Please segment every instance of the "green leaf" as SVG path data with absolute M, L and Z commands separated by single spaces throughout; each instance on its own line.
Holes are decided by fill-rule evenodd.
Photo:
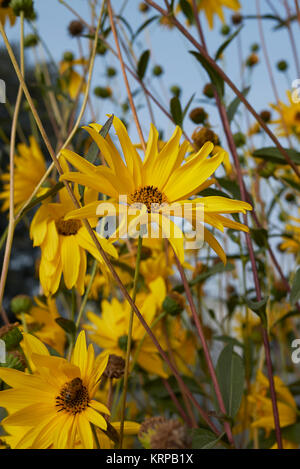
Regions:
M 161 15 L 155 15 L 145 21 L 137 30 L 133 35 L 132 38 L 132 44 L 134 41 L 141 32 L 150 24 L 155 20 L 161 17 L 159 16 Z
M 209 278 L 214 275 L 221 273 L 230 271 L 234 270 L 235 266 L 233 264 L 229 263 L 228 262 L 225 266 L 222 262 L 219 262 L 212 267 L 208 269 L 204 272 L 200 274 L 191 281 L 190 280 L 189 285 L 190 287 L 195 285 Z M 184 292 L 184 286 L 181 284 L 176 286 L 172 289 L 180 293 Z
M 97 144 L 93 141 L 89 148 L 88 152 L 86 156 L 86 160 L 93 164 L 96 160 L 99 150 Z M 110 129 L 113 122 L 114 115 L 111 115 L 109 118 L 102 127 L 99 133 L 105 139 Z
M 210 430 L 202 428 L 192 429 L 192 448 L 195 449 L 210 449 L 216 446 L 217 443 L 221 440 L 224 435 L 224 433 L 223 433 L 218 437 L 212 432 Z
M 251 236 L 253 240 L 254 240 L 258 247 L 262 247 L 264 248 L 267 246 L 268 242 L 268 232 L 266 229 L 262 228 L 251 228 L 250 231 Z
M 300 269 L 299 267 L 295 275 L 293 283 L 291 288 L 290 297 L 290 302 L 293 306 L 300 298 Z
M 268 300 L 268 297 L 265 298 L 258 302 L 246 299 L 245 302 L 250 309 L 259 316 L 265 328 L 269 327 L 268 326 L 267 321 L 267 317 L 266 308 Z
M 224 41 L 217 51 L 215 55 L 215 59 L 216 61 L 219 59 L 223 52 L 231 42 L 239 33 L 241 30 L 243 26 L 242 24 L 234 33 L 229 36 L 227 40 Z
M 237 97 L 233 99 L 233 100 L 229 105 L 227 109 L 227 115 L 229 122 L 229 123 L 233 120 L 234 116 L 237 111 L 238 107 L 241 102 L 239 97 Z M 250 86 L 248 87 L 247 87 L 240 93 L 242 93 L 244 97 L 246 97 L 250 90 Z
M 182 113 L 182 120 L 184 119 L 192 102 L 194 98 L 196 93 L 193 93 L 193 94 L 186 105 Z
M 233 351 L 233 345 L 229 344 L 224 348 L 219 357 L 216 368 L 216 373 L 224 403 L 227 415 L 233 419 L 239 410 L 243 394 L 245 373 L 244 368 L 243 359 L 238 354 Z
M 283 438 L 296 444 L 300 444 L 300 422 L 294 424 L 281 429 Z
M 144 80 L 143 79 L 145 75 L 149 60 L 150 56 L 150 50 L 147 50 L 143 52 L 139 60 L 137 67 L 137 73 L 140 80 Z
M 182 125 L 183 118 L 182 109 L 180 101 L 178 97 L 174 96 L 170 101 L 170 112 L 174 120 L 175 124 L 181 127 Z
M 277 147 L 267 147 L 259 149 L 258 149 L 253 152 L 252 155 L 257 158 L 260 158 L 266 161 L 283 164 L 288 164 L 286 160 L 280 151 Z M 300 153 L 293 149 L 284 148 L 285 151 L 291 159 L 294 162 L 299 165 L 300 165 Z
M 55 320 L 60 327 L 67 333 L 74 337 L 76 333 L 76 326 L 74 322 L 68 319 L 67 319 L 60 317 L 58 318 L 55 319 Z
M 190 24 L 193 24 L 194 22 L 194 16 L 192 7 L 190 3 L 186 0 L 180 0 L 179 4 L 180 4 L 181 11 L 182 11 L 184 15 L 187 19 Z
M 224 96 L 224 81 L 220 75 L 207 60 L 204 56 L 199 53 L 194 51 L 190 51 L 191 54 L 197 59 L 208 74 L 212 83 L 215 85 L 217 93 L 218 93 L 221 98 Z

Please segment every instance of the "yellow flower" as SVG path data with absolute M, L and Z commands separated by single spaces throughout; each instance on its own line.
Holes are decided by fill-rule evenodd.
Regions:
M 27 199 L 28 199 L 46 171 L 46 164 L 42 153 L 34 137 L 30 135 L 29 140 L 29 146 L 23 143 L 18 144 L 17 149 L 17 153 L 15 156 L 14 187 L 14 203 L 16 209 L 20 208 Z M 3 212 L 9 208 L 9 191 L 10 185 L 9 181 L 10 177 L 9 173 L 5 173 L 0 177 L 4 184 L 3 190 L 0 195 L 0 199 L 4 200 L 2 207 Z
M 63 355 L 66 341 L 66 336 L 64 331 L 57 323 L 55 319 L 60 317 L 57 310 L 55 298 L 47 297 L 45 303 L 38 298 L 35 298 L 36 306 L 31 307 L 29 314 L 25 314 L 25 320 L 29 331 L 37 337 L 43 342 L 51 347 L 61 355 Z
M 145 157 L 143 161 L 131 142 L 124 125 L 118 118 L 114 117 L 113 124 L 123 151 L 125 163 L 109 137 L 104 138 L 98 133 L 102 127 L 96 123 L 85 128 L 100 148 L 108 166 L 95 166 L 70 150 L 63 150 L 62 155 L 80 172 L 70 172 L 63 175 L 62 179 L 73 181 L 105 194 L 112 198 L 105 202 L 96 201 L 70 213 L 68 217 L 79 218 L 105 214 L 109 215 L 128 214 L 128 224 L 146 224 L 152 235 L 154 222 L 159 228 L 157 236 L 162 234 L 168 238 L 181 262 L 184 262 L 184 236 L 182 231 L 170 218 L 170 207 L 180 212 L 184 211 L 182 218 L 195 225 L 197 216 L 204 211 L 204 222 L 222 231 L 226 227 L 247 231 L 247 227 L 221 215 L 221 213 L 237 213 L 252 209 L 248 203 L 217 196 L 197 198 L 192 200 L 188 198 L 214 183 L 209 178 L 223 161 L 224 151 L 218 152 L 215 156 L 208 158 L 214 147 L 211 142 L 206 142 L 200 150 L 186 163 L 182 165 L 189 143 L 184 141 L 180 146 L 181 129 L 177 126 L 171 138 L 164 146 L 162 150 L 158 152 L 158 131 L 151 125 Z M 204 227 L 204 238 L 225 263 L 226 257 L 220 245 L 209 230 Z M 128 205 L 139 205 L 143 207 L 139 215 L 131 215 L 128 211 Z M 128 233 L 122 220 L 116 233 L 120 238 Z M 120 204 L 120 199 L 125 196 L 128 204 Z
M 8 0 L 0 0 L 0 21 L 4 27 L 7 19 L 8 19 L 10 23 L 11 26 L 15 25 L 16 17 L 13 12 L 12 8 L 11 8 L 8 6 L 9 2 Z
M 40 353 L 31 353 L 31 359 L 37 368 L 33 375 L 7 368 L 0 368 L 0 378 L 12 388 L 0 392 L 1 405 L 6 408 L 9 414 L 2 423 L 7 426 L 24 427 L 30 428 L 13 447 L 18 449 L 27 448 L 40 449 L 51 448 L 58 449 L 73 448 L 76 441 L 79 437 L 84 448 L 94 448 L 94 442 L 91 424 L 106 431 L 107 423 L 102 414 L 109 415 L 109 410 L 101 403 L 93 399 L 97 389 L 100 378 L 107 365 L 108 356 L 95 357 L 92 344 L 87 349 L 84 330 L 77 338 L 71 362 L 59 357 L 50 356 L 44 345 L 40 342 Z M 30 335 L 25 334 L 24 339 L 30 343 Z
M 224 14 L 223 9 L 224 7 L 229 8 L 235 11 L 240 10 L 240 4 L 238 0 L 197 0 L 198 11 L 204 11 L 209 25 L 210 29 L 212 29 L 214 25 L 214 15 L 218 15 L 221 21 L 225 22 Z M 191 5 L 192 5 L 192 0 L 188 0 Z
M 67 92 L 72 100 L 76 99 L 79 94 L 85 92 L 86 88 L 86 84 L 83 76 L 74 70 L 74 65 L 86 65 L 87 61 L 83 59 L 77 59 L 79 60 L 63 61 L 60 63 L 60 67 L 61 83 L 62 91 Z
M 296 254 L 294 255 L 298 255 L 300 248 L 300 222 L 300 218 L 289 216 L 289 219 L 295 221 L 299 224 L 299 226 L 294 225 L 290 224 L 286 224 L 286 232 L 291 236 L 287 237 L 283 236 L 283 241 L 280 246 L 281 251 L 282 250 L 288 250 L 286 251 Z
M 238 424 L 235 429 L 235 433 L 237 433 L 243 428 L 249 428 L 252 430 L 255 428 L 261 428 L 265 430 L 267 435 L 275 428 L 274 421 L 271 398 L 267 395 L 269 388 L 269 383 L 267 377 L 259 370 L 257 374 L 256 381 L 252 384 L 250 393 L 244 398 L 237 417 Z M 281 427 L 285 427 L 291 425 L 296 422 L 297 416 L 297 405 L 290 391 L 278 376 L 274 376 L 275 389 L 276 393 L 280 424 Z
M 128 335 L 129 321 L 131 306 L 125 301 L 121 302 L 114 298 L 111 301 L 103 300 L 101 304 L 101 316 L 89 311 L 87 316 L 91 324 L 85 324 L 85 329 L 89 330 L 91 339 L 98 345 L 110 354 L 121 356 L 125 358 L 126 354 Z M 168 376 L 163 367 L 163 363 L 158 353 L 156 348 L 148 336 L 145 337 L 145 331 L 138 319 L 134 317 L 132 336 L 132 345 L 131 356 L 133 359 L 138 351 L 137 363 L 149 373 L 158 375 L 164 377 Z M 140 308 L 141 313 L 150 327 L 155 317 L 156 311 L 156 303 L 152 293 L 146 297 L 138 293 L 136 303 Z
M 287 105 L 281 101 L 279 101 L 278 105 L 272 104 L 271 103 L 271 107 L 279 113 L 279 117 L 277 120 L 273 120 L 270 122 L 277 125 L 277 133 L 279 136 L 294 135 L 300 140 L 300 102 L 294 102 L 292 98 L 292 93 L 289 91 L 287 91 L 287 95 L 289 103 Z
M 59 193 L 60 203 L 53 203 L 47 202 L 43 203 L 34 216 L 30 228 L 30 236 L 33 240 L 33 246 L 41 246 L 41 258 L 39 270 L 40 280 L 44 292 L 47 296 L 56 292 L 59 286 L 61 275 L 63 274 L 66 287 L 70 290 L 74 285 L 80 294 L 83 295 L 87 261 L 86 258 L 86 250 L 103 265 L 103 260 L 101 256 L 93 243 L 87 230 L 79 219 L 74 218 L 65 220 L 65 215 L 74 207 L 65 187 Z M 104 250 L 112 256 L 117 257 L 117 252 L 110 242 L 95 233 Z M 90 220 L 92 226 L 96 226 L 97 220 Z

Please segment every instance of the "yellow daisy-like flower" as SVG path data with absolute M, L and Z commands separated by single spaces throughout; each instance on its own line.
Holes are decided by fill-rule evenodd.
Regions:
M 218 15 L 218 16 L 223 23 L 225 20 L 223 9 L 225 7 L 235 11 L 238 11 L 240 8 L 240 4 L 238 0 L 197 0 L 198 11 L 204 11 L 209 25 L 210 29 L 212 29 L 214 25 L 214 15 Z M 192 5 L 192 0 L 188 0 L 191 5 Z
M 290 236 L 291 237 L 287 237 L 283 236 L 283 241 L 280 246 L 280 249 L 283 250 L 293 253 L 296 255 L 298 255 L 300 248 L 300 218 L 289 216 L 289 220 L 295 221 L 299 224 L 298 226 L 293 224 L 286 224 L 286 231 Z
M 120 302 L 115 297 L 111 301 L 103 300 L 101 304 L 101 316 L 89 311 L 87 316 L 91 324 L 85 324 L 84 328 L 90 332 L 90 336 L 93 341 L 107 352 L 125 358 L 127 348 L 129 321 L 131 308 L 127 301 Z M 148 372 L 166 378 L 168 375 L 164 369 L 162 361 L 155 346 L 147 335 L 145 337 L 145 330 L 138 319 L 134 317 L 132 336 L 132 342 L 131 357 L 134 358 L 138 350 L 137 363 Z M 155 298 L 151 294 L 146 297 L 138 293 L 136 303 L 140 308 L 141 313 L 148 324 L 151 326 L 155 317 L 156 309 Z
M 8 19 L 9 21 L 11 26 L 15 25 L 16 17 L 13 12 L 12 8 L 9 7 L 10 0 L 0 0 L 0 21 L 5 27 L 6 20 Z
M 37 368 L 33 375 L 7 368 L 0 368 L 0 378 L 12 388 L 0 392 L 0 401 L 2 406 L 6 408 L 9 414 L 3 421 L 3 425 L 18 427 L 27 427 L 27 431 L 14 446 L 15 449 L 29 448 L 40 449 L 52 448 L 57 449 L 73 448 L 78 437 L 85 449 L 93 449 L 94 442 L 91 424 L 106 431 L 107 423 L 102 414 L 109 415 L 109 411 L 106 406 L 94 399 L 101 376 L 107 365 L 108 355 L 95 358 L 93 346 L 91 345 L 87 348 L 84 330 L 77 338 L 71 362 L 59 357 L 50 356 L 45 346 L 37 339 L 32 336 L 25 334 L 24 339 L 29 342 L 34 341 L 33 350 L 39 348 L 39 353 L 32 353 L 30 358 Z
M 204 215 L 204 222 L 222 231 L 226 227 L 247 231 L 248 227 L 222 216 L 221 213 L 244 213 L 252 208 L 248 203 L 216 196 L 188 199 L 210 185 L 215 181 L 208 179 L 224 160 L 224 151 L 220 150 L 216 155 L 208 158 L 214 147 L 211 142 L 206 142 L 203 146 L 187 163 L 183 161 L 189 145 L 188 141 L 180 144 L 182 130 L 177 126 L 171 138 L 159 152 L 158 147 L 158 131 L 151 125 L 144 161 L 130 140 L 125 127 L 119 118 L 114 117 L 113 122 L 124 156 L 124 160 L 108 136 L 104 139 L 99 133 L 101 126 L 93 123 L 88 127 L 84 127 L 97 144 L 108 166 L 95 166 L 70 150 L 63 150 L 62 155 L 79 171 L 63 174 L 62 179 L 73 181 L 105 194 L 111 198 L 105 202 L 95 201 L 78 210 L 72 211 L 66 218 L 79 218 L 105 214 L 117 216 L 128 212 L 128 206 L 143 206 L 140 215 L 128 215 L 128 226 L 133 222 L 144 224 L 153 232 L 148 216 L 151 211 L 151 223 L 155 222 L 159 228 L 158 232 L 168 238 L 181 262 L 184 262 L 184 236 L 182 231 L 170 218 L 170 208 L 182 212 L 181 219 L 185 219 L 194 226 L 198 214 Z M 221 258 L 226 263 L 226 257 L 224 251 L 209 230 L 204 227 L 204 238 Z M 121 221 L 117 233 L 119 237 L 129 235 Z M 119 202 L 126 198 L 127 205 Z
M 248 428 L 252 430 L 255 428 L 261 428 L 265 430 L 267 435 L 275 428 L 274 421 L 271 398 L 267 395 L 269 388 L 268 378 L 259 370 L 257 374 L 256 380 L 251 386 L 251 392 L 243 399 L 242 404 L 237 417 L 238 424 L 235 428 L 235 434 L 242 430 L 242 428 Z M 274 380 L 280 423 L 281 428 L 291 425 L 297 421 L 297 405 L 290 391 L 278 376 L 274 376 Z
M 47 202 L 43 203 L 34 216 L 30 228 L 30 236 L 33 241 L 33 246 L 40 246 L 41 250 L 41 258 L 39 270 L 40 280 L 41 284 L 46 295 L 53 294 L 57 291 L 60 281 L 62 273 L 63 274 L 65 285 L 69 290 L 75 286 L 78 290 L 79 294 L 83 295 L 86 270 L 87 265 L 86 252 L 87 251 L 104 266 L 103 260 L 101 256 L 93 243 L 87 230 L 79 219 L 74 218 L 65 220 L 65 215 L 74 207 L 65 187 L 59 193 L 60 203 L 51 203 Z M 104 250 L 113 257 L 117 257 L 117 252 L 112 244 L 95 233 Z M 93 227 L 97 224 L 97 220 L 93 219 L 89 221 Z
M 278 112 L 279 118 L 270 122 L 277 125 L 277 134 L 280 136 L 293 135 L 300 139 L 300 102 L 294 102 L 292 98 L 292 93 L 289 91 L 286 92 L 288 99 L 289 103 L 287 104 L 281 101 L 279 101 L 278 105 L 272 104 L 270 105 L 274 110 Z
M 57 310 L 55 298 L 48 297 L 45 303 L 38 298 L 35 298 L 35 304 L 30 310 L 30 312 L 25 314 L 25 320 L 29 331 L 32 333 L 42 341 L 54 349 L 61 355 L 63 355 L 66 341 L 66 335 L 63 329 L 57 324 L 56 319 L 60 317 L 60 316 Z
M 84 59 L 77 59 L 79 60 L 63 61 L 60 64 L 61 85 L 64 92 L 68 92 L 69 96 L 73 100 L 77 98 L 78 94 L 85 92 L 86 88 L 86 84 L 83 76 L 74 70 L 74 65 L 86 65 L 87 61 Z
M 46 164 L 42 153 L 34 137 L 30 135 L 29 140 L 29 145 L 22 143 L 18 144 L 17 149 L 17 153 L 14 159 L 15 163 L 14 180 L 14 202 L 17 211 L 30 196 L 37 185 L 46 172 Z M 4 185 L 3 190 L 0 195 L 0 199 L 4 200 L 1 210 L 5 211 L 9 209 L 9 203 L 10 173 L 5 173 L 0 177 Z

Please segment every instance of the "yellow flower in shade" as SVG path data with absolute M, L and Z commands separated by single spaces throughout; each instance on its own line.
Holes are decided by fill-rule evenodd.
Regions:
M 4 426 L 25 427 L 30 428 L 13 447 L 17 450 L 26 448 L 41 449 L 51 448 L 56 449 L 73 449 L 78 438 L 85 449 L 93 449 L 94 442 L 91 424 L 106 431 L 107 423 L 102 414 L 109 415 L 109 411 L 105 405 L 93 399 L 94 398 L 101 376 L 107 365 L 108 356 L 95 357 L 92 344 L 87 349 L 84 330 L 77 338 L 71 362 L 59 357 L 50 356 L 45 346 L 40 341 L 39 355 L 36 351 L 36 342 L 33 348 L 35 352 L 30 357 L 37 368 L 33 375 L 7 368 L 0 368 L 0 378 L 12 388 L 0 392 L 0 398 L 1 406 L 5 407 L 9 414 L 3 421 Z M 31 336 L 25 334 L 24 339 L 28 341 L 30 347 Z
M 65 187 L 59 193 L 60 203 L 51 203 L 47 202 L 43 203 L 34 216 L 30 228 L 30 236 L 33 240 L 33 245 L 41 247 L 41 258 L 39 270 L 40 281 L 44 292 L 47 296 L 56 292 L 59 286 L 61 275 L 63 274 L 65 285 L 69 289 L 75 286 L 78 290 L 79 294 L 83 295 L 87 261 L 86 256 L 87 251 L 104 266 L 104 261 L 93 243 L 87 230 L 79 219 L 73 218 L 66 220 L 65 215 L 73 208 L 73 204 Z M 95 233 L 100 243 L 105 251 L 112 256 L 117 257 L 117 252 L 112 244 Z M 93 227 L 97 224 L 97 219 L 91 219 L 90 222 Z
M 60 64 L 60 70 L 61 79 L 60 84 L 61 82 L 62 91 L 67 92 L 72 100 L 76 99 L 80 93 L 84 93 L 86 89 L 86 85 L 84 77 L 80 75 L 77 71 L 73 70 L 75 65 L 86 65 L 87 61 L 84 59 L 77 59 L 79 60 L 62 61 Z
M 23 204 L 30 196 L 37 185 L 46 172 L 46 164 L 42 153 L 34 137 L 30 135 L 29 140 L 29 145 L 22 143 L 18 144 L 17 149 L 17 153 L 14 159 L 15 163 L 14 180 L 14 203 L 16 209 L 20 208 Z M 9 173 L 5 173 L 0 177 L 4 185 L 3 190 L 0 195 L 0 199 L 4 200 L 2 207 L 3 212 L 9 208 L 9 191 L 10 185 L 9 181 L 10 177 Z
M 90 322 L 84 326 L 86 330 L 90 331 L 90 338 L 106 352 L 125 358 L 126 354 L 130 313 L 130 305 L 126 301 L 121 302 L 114 298 L 111 301 L 103 300 L 101 304 L 101 316 L 92 312 L 87 312 L 87 316 Z M 145 334 L 145 330 L 138 319 L 134 317 L 132 336 L 132 345 L 131 356 L 133 360 L 138 350 L 137 361 L 138 364 L 149 373 L 158 375 L 164 377 L 168 376 L 164 369 L 162 360 L 150 338 Z M 141 313 L 150 327 L 156 315 L 156 301 L 151 293 L 145 299 L 145 295 L 137 294 L 136 303 L 140 309 Z
M 0 0 L 0 21 L 5 27 L 6 20 L 9 20 L 11 26 L 15 25 L 16 17 L 13 12 L 12 8 L 9 7 L 10 0 Z
M 271 107 L 278 112 L 279 116 L 277 120 L 273 120 L 270 122 L 277 125 L 277 133 L 279 136 L 294 135 L 300 140 L 300 102 L 294 102 L 292 98 L 292 93 L 287 90 L 288 104 L 281 101 L 279 101 L 277 105 L 271 103 Z
M 240 432 L 244 428 L 248 428 L 252 430 L 256 428 L 261 428 L 265 430 L 267 436 L 275 428 L 274 421 L 271 398 L 268 396 L 269 384 L 267 377 L 259 370 L 257 374 L 256 381 L 252 384 L 250 393 L 243 399 L 242 404 L 237 417 L 238 424 L 235 428 L 235 433 Z M 285 427 L 294 424 L 297 419 L 297 405 L 290 391 L 278 376 L 274 376 L 274 380 L 277 400 L 280 424 L 281 427 Z
M 183 218 L 193 225 L 199 212 L 204 213 L 204 222 L 222 231 L 226 227 L 247 231 L 247 227 L 222 216 L 221 213 L 237 213 L 252 209 L 248 203 L 217 196 L 189 199 L 191 195 L 196 194 L 213 183 L 209 178 L 223 161 L 225 151 L 221 151 L 211 158 L 209 156 L 215 146 L 210 142 L 206 142 L 200 150 L 187 162 L 183 164 L 189 142 L 184 142 L 180 146 L 181 129 L 177 126 L 171 138 L 164 146 L 162 150 L 158 152 L 158 132 L 152 124 L 150 130 L 145 157 L 143 162 L 130 140 L 125 127 L 119 118 L 114 117 L 113 124 L 123 151 L 125 163 L 109 137 L 104 138 L 98 133 L 102 127 L 96 123 L 85 128 L 97 144 L 108 166 L 95 166 L 70 150 L 63 150 L 62 154 L 78 171 L 64 174 L 61 178 L 73 181 L 105 194 L 111 198 L 105 202 L 95 201 L 78 210 L 72 211 L 67 217 L 79 218 L 100 215 L 121 215 L 127 214 L 128 226 L 132 223 L 136 226 L 145 224 L 153 234 L 153 229 L 148 216 L 151 211 L 151 221 L 159 227 L 157 233 L 168 238 L 181 262 L 184 262 L 184 236 L 182 230 L 170 219 L 170 206 L 182 212 L 185 208 Z M 225 263 L 226 257 L 220 245 L 209 230 L 204 227 L 204 238 Z M 144 207 L 139 215 L 131 215 L 128 210 L 128 206 L 137 205 Z M 122 220 L 115 235 L 121 237 L 128 233 Z M 126 196 L 127 205 L 119 202 Z
M 214 25 L 214 15 L 218 15 L 218 16 L 223 23 L 225 20 L 223 9 L 225 7 L 235 11 L 238 11 L 240 8 L 240 4 L 238 0 L 197 0 L 198 11 L 204 11 L 209 25 L 210 29 L 212 29 Z M 188 0 L 191 5 L 192 5 L 192 0 Z
M 285 226 L 286 231 L 289 235 L 289 237 L 287 237 L 283 236 L 283 241 L 280 246 L 280 250 L 285 250 L 289 252 L 293 253 L 296 255 L 298 255 L 300 248 L 300 218 L 289 216 L 289 220 L 296 221 L 299 225 L 299 226 L 292 224 L 286 224 L 286 228 Z
M 66 336 L 64 330 L 57 324 L 56 319 L 60 317 L 57 310 L 55 298 L 51 297 L 45 299 L 45 303 L 38 298 L 35 298 L 35 304 L 30 310 L 30 312 L 25 314 L 25 320 L 29 331 L 37 337 L 43 342 L 51 347 L 61 355 L 63 355 L 66 342 Z

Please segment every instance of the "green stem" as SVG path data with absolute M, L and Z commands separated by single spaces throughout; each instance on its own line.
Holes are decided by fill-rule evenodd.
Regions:
M 130 314 L 128 331 L 128 335 L 126 355 L 124 377 L 123 398 L 121 412 L 120 437 L 120 441 L 119 445 L 120 449 L 122 449 L 124 426 L 125 413 L 127 392 L 128 386 L 129 369 L 130 363 L 130 356 L 131 348 L 134 313 L 133 309 L 131 309 Z M 138 241 L 136 263 L 134 278 L 132 298 L 133 302 L 135 302 L 137 290 L 137 284 L 139 273 L 139 269 L 141 257 L 142 241 L 142 237 L 140 234 Z

